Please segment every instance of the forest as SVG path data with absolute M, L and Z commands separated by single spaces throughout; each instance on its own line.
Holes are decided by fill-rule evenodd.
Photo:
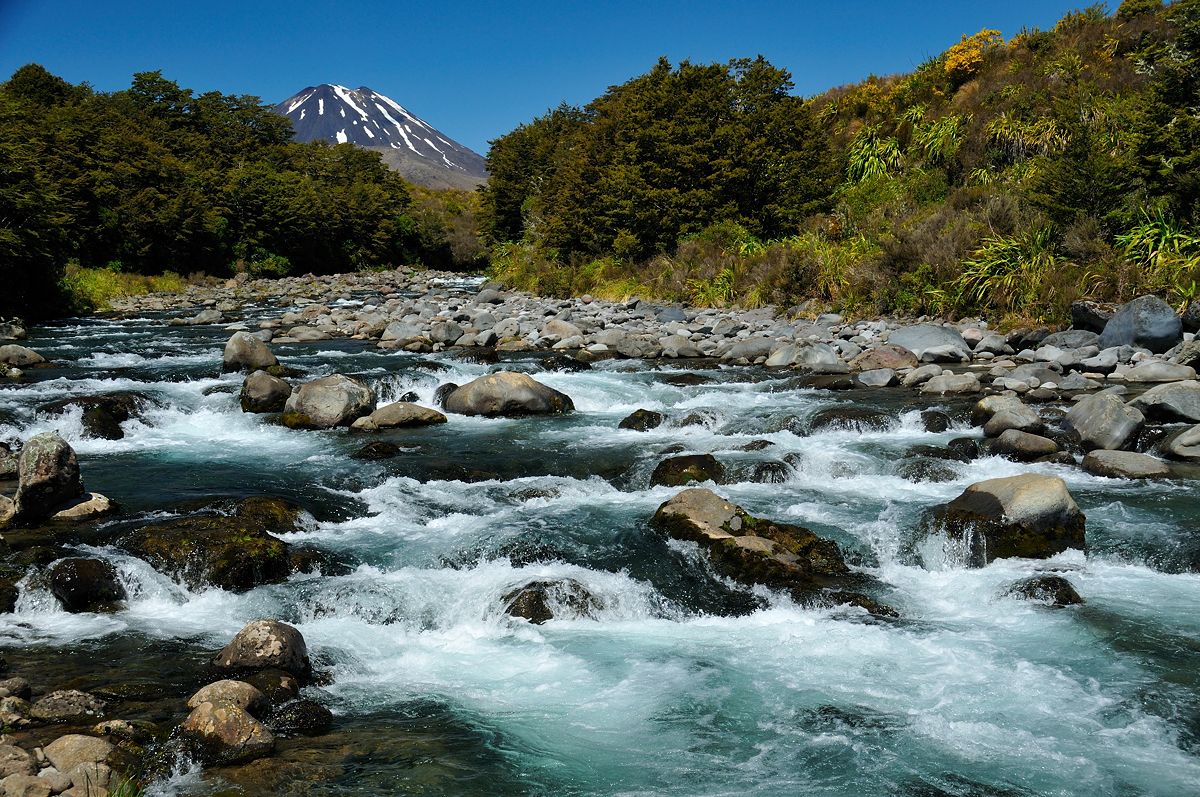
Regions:
M 0 86 L 0 161 L 6 173 L 0 185 L 0 278 L 7 288 L 0 296 L 0 313 L 34 318 L 96 308 L 112 292 L 180 287 L 189 275 L 334 273 L 420 262 L 436 267 L 479 267 L 483 251 L 473 228 L 476 196 L 462 192 L 434 192 L 407 185 L 372 153 L 348 145 L 294 144 L 290 124 L 255 97 L 210 92 L 197 96 L 154 71 L 135 75 L 129 89 L 108 94 L 66 82 L 37 65 L 27 65 Z
M 1179 305 L 1196 299 L 1200 265 L 1200 0 L 1125 0 L 1112 15 L 1101 4 L 1068 14 L 1050 30 L 1025 29 L 1007 40 L 989 28 L 963 38 L 907 76 L 874 77 L 809 98 L 794 97 L 790 75 L 761 59 L 710 65 L 657 63 L 648 73 L 611 89 L 584 108 L 560 106 L 493 142 L 482 210 L 496 277 L 540 293 L 653 296 L 710 305 L 813 304 L 853 313 L 980 314 L 1026 320 L 1065 320 L 1072 299 L 1126 300 L 1139 293 L 1156 293 Z
M 1070 13 L 1049 30 L 1025 29 L 1008 39 L 990 28 L 965 36 L 909 74 L 870 78 L 811 97 L 796 96 L 790 74 L 760 57 L 721 64 L 658 63 L 583 107 L 561 105 L 491 142 L 488 184 L 477 193 L 432 191 L 408 185 L 370 153 L 347 145 L 292 143 L 289 124 L 254 96 L 190 92 L 156 72 L 138 73 L 127 90 L 107 93 L 68 83 L 35 64 L 20 68 L 0 89 L 0 277 L 9 288 L 0 298 L 0 313 L 37 317 L 94 309 L 112 292 L 178 287 L 190 275 L 331 273 L 409 264 L 482 271 L 515 287 L 549 295 L 636 296 L 697 304 L 829 308 L 853 314 L 987 315 L 1017 320 L 1062 321 L 1074 299 L 1123 300 L 1149 292 L 1181 305 L 1198 298 L 1200 271 L 1200 0 L 1124 0 L 1112 14 L 1101 4 Z

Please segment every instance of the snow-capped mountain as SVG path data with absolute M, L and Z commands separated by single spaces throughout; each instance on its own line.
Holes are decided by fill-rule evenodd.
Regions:
M 334 143 L 349 143 L 381 152 L 385 161 L 411 182 L 432 187 L 475 187 L 486 180 L 485 161 L 480 155 L 446 136 L 390 98 L 366 87 L 353 90 L 335 83 L 306 88 L 276 106 L 275 111 L 291 120 L 297 141 L 325 140 Z

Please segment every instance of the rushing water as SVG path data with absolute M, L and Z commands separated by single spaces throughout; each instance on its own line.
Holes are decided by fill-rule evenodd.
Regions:
M 906 448 L 977 434 L 965 425 L 937 435 L 923 430 L 917 404 L 901 393 L 850 394 L 800 389 L 779 374 L 738 367 L 660 368 L 629 361 L 601 362 L 588 372 L 540 372 L 537 378 L 573 397 L 578 412 L 566 418 L 490 420 L 452 416 L 448 425 L 385 435 L 406 448 L 396 459 L 367 463 L 348 456 L 368 440 L 344 431 L 294 432 L 237 408 L 238 375 L 219 375 L 220 350 L 229 332 L 219 327 L 168 327 L 158 318 L 78 321 L 36 331 L 28 344 L 57 363 L 0 392 L 0 440 L 57 428 L 78 451 L 88 488 L 113 497 L 133 516 L 161 514 L 197 497 L 275 494 L 298 501 L 313 514 L 311 527 L 290 539 L 333 552 L 353 565 L 346 576 L 302 577 L 242 594 L 188 590 L 113 549 L 92 549 L 116 561 L 131 598 L 116 615 L 67 614 L 36 589 L 23 594 L 17 614 L 0 616 L 0 643 L 11 661 L 38 661 L 44 676 L 86 684 L 98 661 L 127 680 L 166 681 L 201 662 L 250 619 L 269 615 L 296 624 L 334 680 L 319 691 L 338 716 L 331 737 L 294 742 L 279 757 L 320 762 L 296 794 L 469 794 L 1176 795 L 1200 793 L 1200 593 L 1196 492 L 1190 482 L 1120 483 L 1059 466 L 1021 466 L 992 456 L 958 465 L 951 483 L 914 483 L 895 474 Z M 857 609 L 805 609 L 783 596 L 720 581 L 690 545 L 664 542 L 646 521 L 673 490 L 647 487 L 649 474 L 668 448 L 717 454 L 735 482 L 715 489 L 756 514 L 802 524 L 837 541 L 857 566 L 881 579 L 901 621 L 875 621 Z M 904 552 L 922 512 L 979 480 L 1033 469 L 1062 475 L 1088 517 L 1089 556 L 1072 551 L 1049 562 L 1003 561 L 972 571 L 930 554 L 923 568 Z M 439 383 L 467 381 L 489 369 L 451 356 L 382 352 L 362 342 L 344 341 L 276 347 L 282 360 L 317 375 L 339 371 L 367 378 L 386 403 L 413 389 L 427 405 Z M 157 401 L 117 442 L 81 438 L 78 415 L 39 416 L 35 408 L 50 399 L 134 389 Z M 502 596 L 530 580 L 574 578 L 597 599 L 594 614 L 533 625 L 506 616 Z M 884 432 L 795 434 L 787 422 L 839 403 L 869 401 L 896 416 Z M 1065 572 L 1088 603 L 1060 611 L 1002 596 L 1006 583 L 1048 566 Z M 641 433 L 616 429 L 619 420 L 639 406 L 705 422 Z M 790 463 L 782 485 L 752 482 L 753 465 L 767 459 Z M 223 787 L 192 772 L 160 788 L 197 795 Z M 742 451 L 750 440 L 770 440 L 767 450 Z M 707 378 L 689 386 L 682 372 Z

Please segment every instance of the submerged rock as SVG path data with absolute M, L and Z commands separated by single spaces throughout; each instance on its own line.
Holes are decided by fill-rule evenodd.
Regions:
M 995 559 L 1013 557 L 1046 558 L 1072 548 L 1086 551 L 1085 519 L 1061 478 L 1032 473 L 987 480 L 970 485 L 959 497 L 933 511 L 931 529 L 944 531 L 949 538 L 966 543 L 967 565 L 983 566 Z
M 271 713 L 266 723 L 269 730 L 282 737 L 309 736 L 317 736 L 327 731 L 335 720 L 329 709 L 313 700 L 298 699 L 281 706 Z
M 1048 604 L 1057 607 L 1062 607 L 1083 604 L 1084 600 L 1067 579 L 1056 575 L 1036 575 L 1011 583 L 1004 591 L 1005 595 Z
M 618 428 L 637 431 L 647 431 L 661 425 L 666 419 L 665 415 L 655 411 L 644 409 L 637 409 L 618 424 Z
M 376 409 L 376 396 L 374 390 L 360 380 L 340 374 L 335 374 L 306 383 L 295 390 L 287 400 L 284 408 L 283 423 L 290 428 L 324 429 L 350 425 L 357 419 L 371 414 Z
M 214 664 L 218 669 L 237 672 L 270 669 L 279 669 L 302 678 L 308 677 L 312 671 L 304 638 L 295 627 L 275 620 L 261 619 L 248 623 L 214 659 Z
M 49 693 L 33 703 L 30 715 L 32 719 L 50 723 L 68 723 L 93 722 L 104 715 L 108 707 L 106 702 L 89 693 L 77 690 L 62 690 Z
M 81 423 L 86 436 L 99 439 L 117 440 L 125 438 L 121 424 L 140 415 L 144 407 L 151 403 L 151 399 L 141 393 L 131 392 L 118 392 L 100 395 L 77 397 L 50 402 L 39 407 L 39 412 L 54 414 L 60 414 L 73 407 L 78 407 L 82 410 Z
M 559 414 L 572 411 L 575 407 L 570 397 L 535 380 L 526 374 L 515 372 L 498 372 L 475 379 L 456 389 L 446 396 L 444 407 L 447 411 L 459 414 L 489 417 L 503 416 L 508 417 L 538 414 Z
M 886 430 L 894 424 L 895 419 L 890 415 L 882 411 L 847 405 L 842 405 L 818 411 L 809 419 L 808 430 L 813 433 L 828 429 L 862 432 Z
M 719 484 L 725 480 L 725 467 L 710 454 L 701 454 L 697 455 L 687 455 L 667 458 L 658 464 L 651 475 L 650 482 L 651 486 L 682 486 L 690 482 L 712 481 Z

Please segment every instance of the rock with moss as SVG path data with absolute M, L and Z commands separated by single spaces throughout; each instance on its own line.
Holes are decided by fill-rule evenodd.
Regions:
M 652 519 L 652 525 L 672 538 L 696 542 L 704 548 L 716 569 L 728 577 L 746 584 L 758 584 L 787 589 L 810 589 L 834 585 L 850 573 L 837 543 L 820 537 L 806 528 L 753 517 L 742 508 L 707 489 L 694 488 L 682 491 L 660 506 Z
M 651 486 L 682 486 L 692 482 L 700 482 L 711 481 L 720 485 L 725 479 L 725 468 L 712 454 L 700 454 L 670 457 L 660 462 L 653 471 L 650 480 Z
M 37 434 L 25 443 L 18 459 L 18 487 L 13 503 L 10 523 L 28 525 L 45 519 L 85 492 L 77 458 L 73 449 L 56 432 Z
M 1069 549 L 1086 550 L 1085 518 L 1061 478 L 1035 473 L 987 480 L 970 485 L 958 498 L 933 510 L 927 522 L 927 530 L 945 533 L 950 539 L 965 543 L 967 565 L 979 567 L 996 559 L 1013 557 L 1048 558 Z
M 300 530 L 301 509 L 281 499 L 270 497 L 256 497 L 243 500 L 233 507 L 218 504 L 192 515 L 146 524 L 123 535 L 117 542 L 122 549 L 148 562 L 157 569 L 195 589 L 210 585 L 235 592 L 244 592 L 258 585 L 283 581 L 293 572 L 290 546 L 275 535 Z
M 619 429 L 638 431 L 648 431 L 661 425 L 666 419 L 664 414 L 652 410 L 642 409 L 637 409 L 618 424 Z

